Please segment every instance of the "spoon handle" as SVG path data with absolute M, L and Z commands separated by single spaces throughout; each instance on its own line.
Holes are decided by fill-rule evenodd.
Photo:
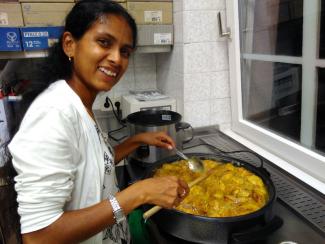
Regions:
M 188 157 L 176 148 L 175 147 L 175 151 L 177 155 L 184 159 L 188 161 L 190 159 Z

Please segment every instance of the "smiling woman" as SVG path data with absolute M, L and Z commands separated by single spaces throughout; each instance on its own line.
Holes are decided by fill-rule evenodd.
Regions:
M 176 146 L 174 142 L 165 132 L 151 132 L 136 134 L 113 149 L 102 136 L 93 114 L 92 105 L 98 92 L 110 90 L 119 80 L 127 69 L 130 55 L 136 47 L 137 32 L 134 20 L 119 4 L 106 0 L 85 0 L 78 2 L 67 16 L 65 28 L 59 43 L 54 46 L 50 55 L 46 74 L 48 78 L 41 88 L 23 99 L 39 94 L 28 109 L 18 131 L 9 145 L 13 165 L 17 172 L 15 188 L 17 192 L 18 212 L 21 218 L 21 230 L 24 243 L 130 243 L 130 236 L 125 215 L 142 204 L 152 204 L 170 208 L 182 201 L 189 191 L 187 184 L 176 177 L 164 177 L 150 178 L 136 183 L 120 192 L 118 188 L 115 173 L 115 164 L 139 147 L 144 144 L 170 149 Z M 185 192 L 181 197 L 178 192 Z

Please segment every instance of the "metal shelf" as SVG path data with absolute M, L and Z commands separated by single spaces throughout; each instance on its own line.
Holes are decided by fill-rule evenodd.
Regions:
M 0 54 L 0 60 L 9 59 L 17 59 L 36 58 L 40 58 L 47 57 L 48 55 L 48 51 L 46 50 L 41 50 L 37 51 L 31 51 L 5 52 L 1 51 Z M 171 45 L 159 45 L 155 46 L 138 46 L 136 50 L 136 53 L 159 53 L 170 52 L 171 50 Z
M 0 59 L 17 59 L 34 58 L 38 58 L 47 57 L 48 53 L 48 51 L 46 50 L 40 50 L 38 51 L 24 51 L 10 52 L 12 51 L 5 52 L 1 51 L 0 54 Z

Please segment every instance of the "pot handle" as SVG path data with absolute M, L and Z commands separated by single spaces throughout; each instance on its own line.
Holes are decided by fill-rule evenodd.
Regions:
M 182 141 L 183 143 L 187 143 L 192 140 L 194 135 L 193 128 L 189 123 L 185 122 L 179 122 L 175 124 L 175 128 L 177 133 L 179 130 L 183 130 L 183 131 L 187 129 L 191 129 L 191 136 L 187 139 Z
M 264 226 L 257 230 L 244 232 L 236 233 L 231 234 L 231 238 L 230 243 L 233 244 L 246 244 L 265 239 L 266 236 L 269 235 L 275 231 L 282 226 L 283 222 L 283 221 L 280 217 L 276 216 L 274 216 L 274 218 Z

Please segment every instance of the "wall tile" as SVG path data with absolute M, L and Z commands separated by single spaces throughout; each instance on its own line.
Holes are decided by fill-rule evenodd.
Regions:
M 219 36 L 218 30 L 217 17 L 217 11 L 188 11 L 184 13 L 184 42 L 187 43 L 195 42 L 216 41 Z
M 211 125 L 216 124 L 230 123 L 231 121 L 231 115 L 230 98 L 225 98 L 221 99 L 216 99 L 210 100 L 210 123 Z
M 199 101 L 206 100 L 209 98 L 210 94 L 210 77 L 209 73 L 196 73 L 194 74 L 185 74 L 184 83 L 184 102 L 193 101 Z
M 135 84 L 134 71 L 135 69 L 132 67 L 131 69 L 130 66 L 120 80 L 112 89 L 113 92 L 117 91 L 119 92 L 123 91 L 127 91 L 135 88 Z
M 149 67 L 144 67 L 142 68 L 136 68 L 135 71 L 135 89 L 138 90 L 156 89 L 156 69 L 148 68 Z
M 138 68 L 141 67 L 151 67 L 155 69 L 156 67 L 156 58 L 155 54 L 147 53 L 135 53 L 134 58 L 134 67 Z
M 205 43 L 193 43 L 184 45 L 184 73 L 208 72 L 218 71 L 222 70 L 226 70 L 228 67 L 227 46 L 227 42 L 209 42 Z
M 183 22 L 184 16 L 183 12 L 177 12 L 173 14 L 174 24 L 174 43 L 183 43 L 183 38 L 184 26 Z
M 210 109 L 210 104 L 208 100 L 204 101 L 198 101 L 184 102 L 184 121 L 190 123 L 193 127 L 197 127 L 210 125 L 209 121 Z
M 184 28 L 183 26 L 184 43 L 200 42 L 223 41 L 225 42 L 229 40 L 225 37 L 220 37 L 219 33 L 219 29 L 217 15 L 219 11 L 209 10 L 203 11 L 188 11 L 184 12 Z M 225 11 L 223 10 L 221 11 L 223 22 L 225 18 Z M 227 25 L 224 22 L 223 24 L 224 32 Z
M 184 0 L 183 3 L 183 7 L 185 11 L 190 10 L 210 10 L 225 9 L 225 0 Z
M 229 71 L 227 70 L 223 71 L 221 71 L 212 73 L 211 72 L 209 76 L 210 86 L 210 97 L 211 99 L 220 98 L 225 98 L 230 97 L 229 77 Z
M 182 44 L 175 44 L 172 49 L 172 52 L 166 53 L 156 54 L 157 66 L 157 72 L 161 71 L 159 70 L 168 71 L 182 73 L 183 73 L 184 65 L 184 61 L 183 52 L 184 48 Z

